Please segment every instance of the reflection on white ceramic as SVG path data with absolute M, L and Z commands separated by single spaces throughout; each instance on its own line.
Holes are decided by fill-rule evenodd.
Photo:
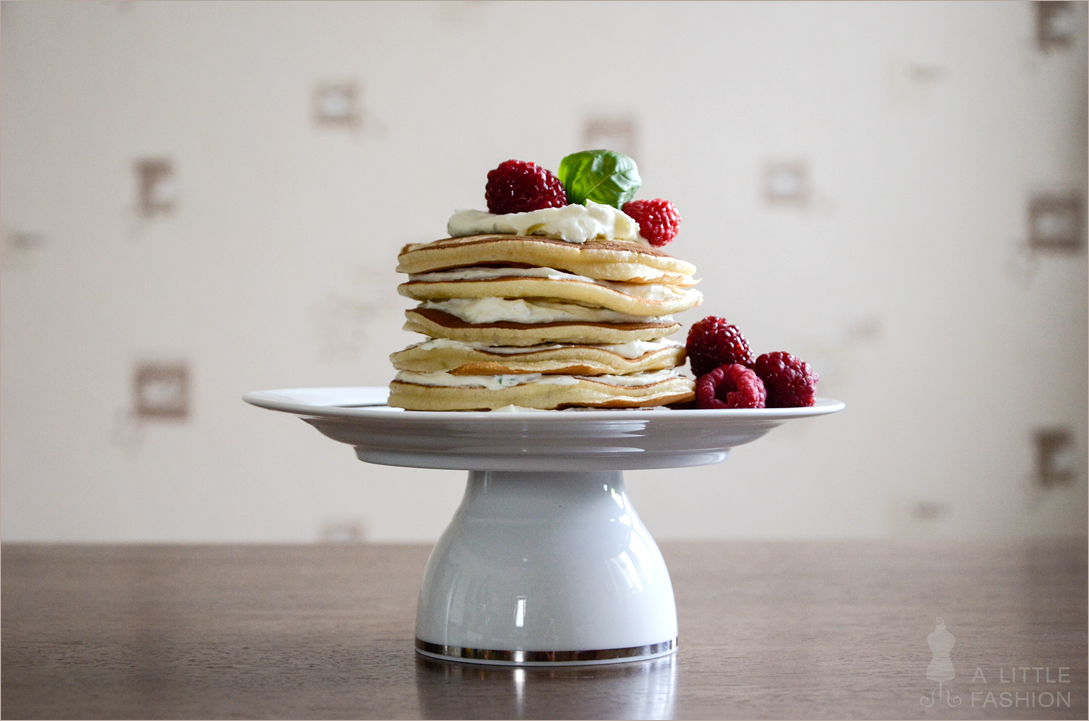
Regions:
M 429 559 L 419 599 L 416 634 L 421 652 L 484 662 L 562 663 L 617 660 L 617 650 L 661 646 L 657 653 L 639 652 L 642 657 L 673 652 L 677 631 L 673 591 L 666 566 L 655 543 L 628 502 L 620 472 L 557 473 L 473 471 L 462 503 Z M 522 651 L 521 657 L 496 651 Z M 612 651 L 605 659 L 597 652 Z
M 669 719 L 675 716 L 676 657 L 672 655 L 639 663 L 599 666 L 590 674 L 580 667 L 516 667 L 467 665 L 437 661 L 421 656 L 416 663 L 416 688 L 423 718 L 454 718 L 537 719 L 562 717 L 564 708 L 571 717 L 592 719 L 601 718 L 637 719 Z M 566 696 L 576 685 L 578 694 L 577 708 Z
M 330 438 L 353 446 L 360 460 L 389 465 L 470 470 L 464 501 L 433 551 L 426 568 L 417 609 L 416 648 L 421 655 L 474 663 L 528 666 L 614 663 L 667 656 L 677 649 L 677 623 L 672 585 L 660 552 L 626 497 L 621 470 L 695 466 L 723 461 L 732 447 L 756 440 L 785 421 L 839 412 L 845 404 L 823 398 L 809 408 L 724 410 L 598 410 L 533 413 L 418 412 L 387 408 L 385 388 L 331 388 L 266 391 L 247 394 L 243 400 L 261 407 L 296 414 Z

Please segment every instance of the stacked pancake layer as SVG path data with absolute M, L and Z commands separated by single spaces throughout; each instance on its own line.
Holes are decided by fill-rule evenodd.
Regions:
M 429 338 L 390 356 L 399 373 L 392 383 L 389 405 L 414 410 L 492 410 L 510 406 L 538 409 L 659 406 L 693 399 L 693 382 L 674 370 L 685 362 L 684 346 L 665 338 L 681 328 L 671 315 L 699 305 L 703 296 L 693 288 L 694 266 L 638 242 L 594 240 L 579 243 L 534 236 L 474 235 L 405 246 L 399 257 L 398 271 L 410 275 L 398 292 L 421 303 L 406 312 L 406 328 Z

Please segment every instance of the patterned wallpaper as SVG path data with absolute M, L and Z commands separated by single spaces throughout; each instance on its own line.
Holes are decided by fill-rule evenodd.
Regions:
M 434 540 L 462 494 L 463 474 L 367 466 L 292 419 L 250 409 L 239 400 L 243 391 L 290 386 L 384 385 L 393 374 L 386 357 L 406 344 L 394 265 L 402 244 L 439 238 L 453 209 L 482 206 L 485 173 L 507 157 L 555 167 L 562 156 L 580 148 L 611 147 L 637 159 L 648 195 L 674 199 L 684 220 L 674 252 L 699 266 L 706 303 L 679 318 L 686 325 L 709 313 L 735 319 L 762 348 L 794 348 L 821 372 L 821 393 L 849 403 L 841 419 L 786 428 L 716 467 L 628 474 L 631 493 L 656 537 L 787 536 L 989 536 L 1086 532 L 1086 3 L 405 3 L 3 3 L 0 69 L 5 95 L 0 156 L 0 323 L 2 530 L 3 540 L 360 541 Z

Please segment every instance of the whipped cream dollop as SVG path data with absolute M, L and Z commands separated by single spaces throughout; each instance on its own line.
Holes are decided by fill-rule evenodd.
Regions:
M 585 205 L 572 204 L 559 208 L 547 208 L 524 213 L 494 214 L 477 210 L 459 210 L 448 221 L 447 232 L 452 237 L 491 234 L 510 234 L 524 236 L 540 236 L 580 244 L 590 240 L 613 240 L 646 243 L 639 235 L 639 227 L 636 221 L 615 207 L 587 201 Z

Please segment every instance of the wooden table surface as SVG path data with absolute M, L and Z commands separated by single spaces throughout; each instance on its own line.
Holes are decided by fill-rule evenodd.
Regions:
M 1073 542 L 896 544 L 883 542 L 741 542 L 661 544 L 674 583 L 680 627 L 680 651 L 671 659 L 611 666 L 509 669 L 429 661 L 415 655 L 412 644 L 416 596 L 429 550 L 426 546 L 65 546 L 5 544 L 2 554 L 2 715 L 14 718 L 1087 718 L 1087 566 L 1086 541 Z M 933 657 L 927 640 L 940 616 L 956 642 L 950 654 L 956 677 L 940 686 L 926 676 Z

